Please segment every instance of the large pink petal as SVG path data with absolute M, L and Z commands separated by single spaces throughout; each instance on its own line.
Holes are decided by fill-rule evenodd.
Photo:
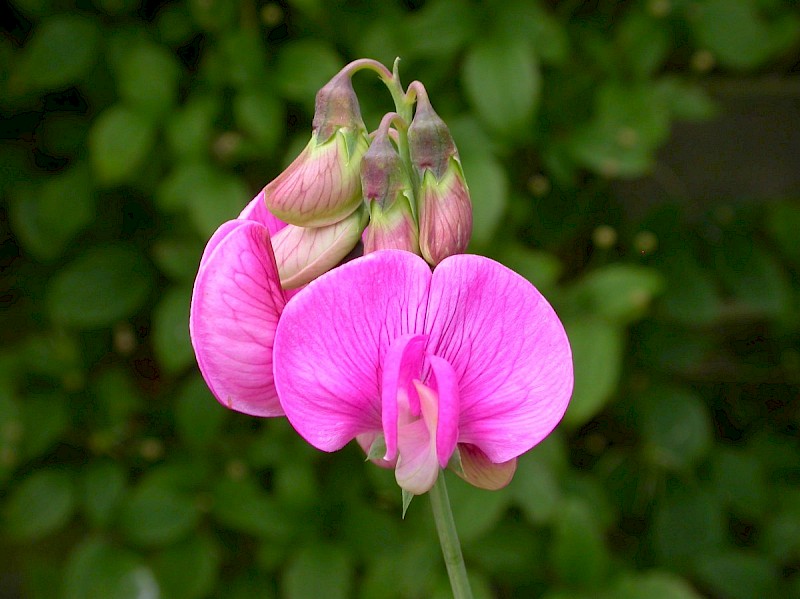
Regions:
M 547 301 L 527 280 L 498 263 L 480 256 L 458 255 L 443 260 L 434 271 L 425 332 L 430 335 L 429 350 L 451 363 L 459 381 L 460 403 L 459 443 L 473 443 L 494 463 L 506 462 L 530 449 L 550 433 L 564 415 L 571 393 L 573 382 L 571 351 L 563 326 Z
M 258 222 L 267 228 L 272 237 L 279 231 L 284 228 L 287 224 L 275 216 L 267 209 L 263 190 L 248 203 L 237 218 L 241 220 L 249 220 Z
M 336 268 L 314 280 L 288 303 L 279 323 L 275 341 L 275 381 L 284 410 L 292 425 L 310 443 L 323 451 L 336 451 L 360 433 L 382 432 L 381 401 L 382 362 L 391 342 L 401 335 L 418 332 L 422 329 L 431 273 L 425 262 L 409 253 L 401 251 L 384 251 L 361 257 Z
M 190 333 L 200 369 L 209 387 L 221 404 L 235 410 L 257 416 L 278 416 L 283 414 L 275 389 L 272 372 L 272 349 L 274 333 L 286 299 L 280 285 L 267 229 L 254 221 L 241 220 L 224 223 L 212 237 L 203 256 L 193 291 L 190 319 Z

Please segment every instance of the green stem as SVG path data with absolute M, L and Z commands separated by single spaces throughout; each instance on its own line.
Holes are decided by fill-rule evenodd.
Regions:
M 469 599 L 473 597 L 467 576 L 466 570 L 446 488 L 444 471 L 440 471 L 436 482 L 429 492 L 435 521 L 445 563 L 453 592 L 454 599 Z

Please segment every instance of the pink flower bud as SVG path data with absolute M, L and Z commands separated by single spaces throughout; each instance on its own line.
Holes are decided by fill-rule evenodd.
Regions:
M 419 242 L 422 255 L 426 261 L 435 266 L 449 256 L 465 252 L 470 239 L 472 230 L 472 209 L 469 193 L 456 147 L 448 128 L 432 108 L 422 85 L 417 83 L 415 89 L 417 96 L 416 112 L 408 131 L 409 149 L 412 164 L 419 178 L 420 186 L 417 192 L 417 203 L 419 223 Z
M 339 264 L 358 243 L 367 220 L 367 212 L 362 209 L 355 211 L 344 219 L 331 225 L 315 228 L 311 228 L 287 225 L 272 237 L 272 246 L 276 261 L 282 289 L 294 289 L 302 286 Z
M 408 251 L 420 255 L 418 230 L 407 196 L 400 194 L 388 209 L 384 209 L 380 203 L 374 201 L 370 205 L 370 221 L 362 236 L 364 245 L 364 254 L 384 249 L 399 249 Z
M 318 92 L 311 140 L 301 154 L 275 179 L 264 188 L 266 206 L 274 215 L 290 224 L 307 227 L 318 227 L 336 223 L 352 213 L 360 204 L 360 161 L 368 146 L 366 132 L 355 93 L 350 80 L 350 74 L 346 67 Z

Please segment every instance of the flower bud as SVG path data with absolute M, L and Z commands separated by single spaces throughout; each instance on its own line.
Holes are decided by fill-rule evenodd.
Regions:
M 366 210 L 362 208 L 357 210 L 339 222 L 323 227 L 311 228 L 288 225 L 272 237 L 272 246 L 278 268 L 281 285 L 286 290 L 301 287 L 339 264 L 358 243 L 367 220 Z
M 347 66 L 317 93 L 312 138 L 299 156 L 275 179 L 264 188 L 265 203 L 272 214 L 290 224 L 307 227 L 319 227 L 336 223 L 352 213 L 361 202 L 359 168 L 361 159 L 368 146 L 366 132 Z
M 382 249 L 403 249 L 419 255 L 418 230 L 410 202 L 412 195 L 410 180 L 402 161 L 390 138 L 388 124 L 395 114 L 391 113 L 384 118 L 369 149 L 362 160 L 361 169 L 361 180 L 362 194 L 369 210 L 370 222 L 363 235 L 364 254 Z
M 417 191 L 417 204 L 419 223 L 419 242 L 421 253 L 427 262 L 434 266 L 450 255 L 465 252 L 470 239 L 472 230 L 472 208 L 469 193 L 456 147 L 449 130 L 442 119 L 437 115 L 430 104 L 422 86 L 418 84 L 417 91 L 418 96 L 416 112 L 408 131 L 409 148 L 412 165 L 418 176 L 421 185 Z

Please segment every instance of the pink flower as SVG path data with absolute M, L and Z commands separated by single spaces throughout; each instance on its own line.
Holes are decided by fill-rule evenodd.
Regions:
M 382 450 L 383 465 L 393 465 L 399 486 L 413 494 L 428 492 L 442 468 L 450 464 L 472 484 L 496 489 L 510 481 L 517 457 L 532 448 L 552 431 L 566 410 L 573 384 L 571 353 L 565 331 L 551 306 L 527 280 L 492 260 L 471 254 L 445 258 L 432 273 L 425 261 L 407 251 L 379 251 L 344 264 L 313 281 L 286 305 L 274 338 L 274 374 L 280 402 L 291 424 L 312 445 L 324 451 L 336 451 L 353 439 Z
M 266 210 L 262 191 L 250 202 L 237 219 L 222 224 L 210 239 L 202 256 L 193 292 L 190 316 L 190 333 L 200 370 L 213 394 L 225 407 L 256 416 L 279 416 L 284 414 L 276 393 L 272 372 L 273 342 L 278 320 L 288 298 L 281 286 L 270 238 L 287 225 Z

